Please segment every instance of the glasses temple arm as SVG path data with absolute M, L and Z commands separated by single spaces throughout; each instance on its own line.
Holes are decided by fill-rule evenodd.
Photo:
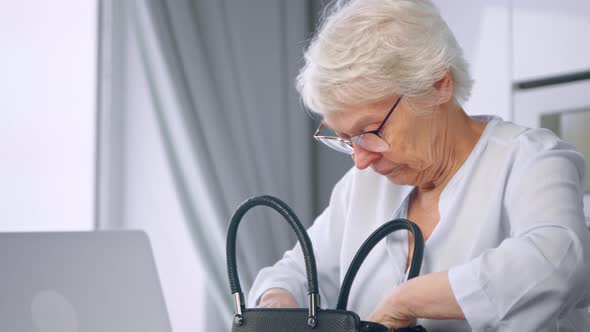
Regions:
M 387 115 L 377 130 L 373 131 L 376 133 L 379 133 L 387 121 L 388 119 L 396 108 L 399 103 L 400 102 L 402 97 L 400 96 L 396 102 L 392 107 Z

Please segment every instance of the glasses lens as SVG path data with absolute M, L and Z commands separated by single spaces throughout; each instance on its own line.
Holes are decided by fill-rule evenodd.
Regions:
M 384 139 L 377 135 L 373 133 L 367 133 L 358 135 L 351 138 L 351 141 L 366 150 L 374 152 L 385 152 L 389 149 L 389 145 Z
M 339 152 L 343 153 L 350 154 L 353 152 L 353 148 L 351 146 L 339 139 L 334 137 L 325 137 L 317 136 L 316 139 L 324 144 L 329 147 Z

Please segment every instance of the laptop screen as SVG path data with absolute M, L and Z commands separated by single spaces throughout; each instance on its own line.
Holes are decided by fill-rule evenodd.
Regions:
M 0 286 L 0 327 L 1 331 L 44 332 L 151 332 L 169 332 L 171 329 L 149 241 L 145 233 L 138 231 L 100 231 L 96 232 L 4 233 L 0 233 L 0 265 L 3 271 Z

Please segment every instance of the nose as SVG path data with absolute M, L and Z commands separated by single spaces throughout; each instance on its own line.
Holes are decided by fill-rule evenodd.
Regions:
M 353 143 L 354 152 L 352 156 L 356 167 L 361 170 L 366 168 L 371 165 L 372 162 L 380 158 L 381 158 L 381 153 L 369 151 L 363 148 L 358 145 Z

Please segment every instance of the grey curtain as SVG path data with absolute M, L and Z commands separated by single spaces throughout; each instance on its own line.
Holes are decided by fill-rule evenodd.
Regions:
M 318 153 L 312 145 L 313 123 L 300 108 L 294 82 L 317 5 L 310 5 L 305 1 L 268 0 L 242 1 L 197 0 L 191 1 L 103 0 L 101 4 L 101 50 L 99 62 L 99 135 L 97 151 L 97 228 L 102 229 L 142 228 L 145 223 L 156 223 L 161 231 L 150 233 L 155 252 L 172 249 L 158 245 L 158 237 L 181 224 L 188 233 L 199 264 L 207 277 L 205 311 L 193 313 L 202 316 L 208 330 L 227 330 L 233 308 L 225 268 L 225 232 L 231 213 L 245 198 L 261 194 L 275 195 L 291 205 L 305 224 L 311 224 L 314 214 L 324 204 L 331 185 L 351 165 L 347 158 L 331 159 L 328 172 L 316 173 Z M 240 228 L 238 239 L 238 261 L 243 285 L 248 288 L 259 269 L 274 262 L 295 242 L 295 238 L 278 215 L 260 208 L 251 212 Z M 147 155 L 157 158 L 160 150 L 164 166 L 158 168 Z M 167 178 L 170 183 L 173 198 L 163 192 Z M 156 172 L 165 173 L 160 183 L 153 180 Z M 152 140 L 141 135 L 153 128 Z

